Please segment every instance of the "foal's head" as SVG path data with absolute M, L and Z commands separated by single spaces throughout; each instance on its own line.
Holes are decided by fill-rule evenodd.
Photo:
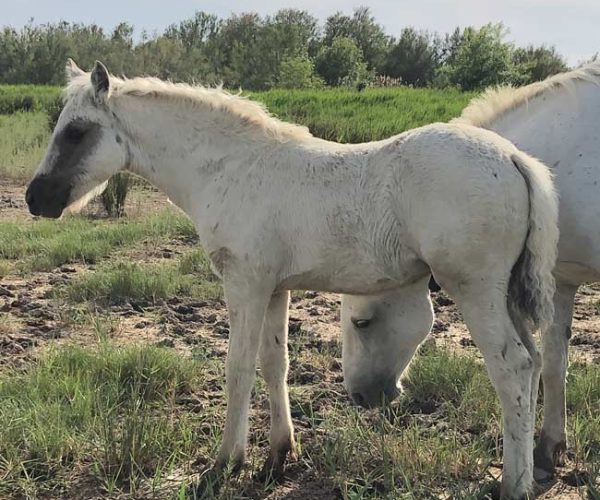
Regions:
M 427 285 L 428 277 L 413 284 L 402 288 L 395 292 L 377 296 L 359 296 L 343 295 L 341 318 L 343 336 L 343 359 L 344 381 L 346 388 L 356 403 L 366 407 L 374 407 L 391 400 L 400 394 L 400 377 L 409 364 L 418 347 L 428 334 L 433 324 L 433 311 Z
M 91 73 L 83 72 L 72 60 L 68 60 L 66 68 L 69 85 L 66 92 L 65 106 L 60 115 L 45 156 L 37 170 L 27 190 L 26 199 L 32 214 L 55 218 L 60 216 L 65 208 L 78 204 L 82 205 L 96 192 L 102 189 L 109 177 L 127 165 L 129 153 L 119 122 L 110 109 L 111 79 L 104 65 L 98 61 Z

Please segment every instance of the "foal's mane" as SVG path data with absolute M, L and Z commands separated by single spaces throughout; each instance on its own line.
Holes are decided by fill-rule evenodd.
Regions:
M 130 96 L 166 100 L 176 103 L 183 103 L 191 109 L 195 109 L 201 112 L 216 111 L 237 119 L 237 122 L 260 131 L 266 136 L 283 142 L 291 140 L 301 140 L 313 137 L 306 127 L 282 121 L 271 114 L 263 104 L 239 95 L 229 93 L 221 88 L 211 88 L 180 83 L 174 83 L 150 77 L 138 77 L 130 79 L 118 78 L 111 75 L 110 83 L 111 89 L 110 99 L 117 99 L 121 96 Z M 90 96 L 92 92 L 89 72 L 72 79 L 64 92 L 64 100 L 79 99 Z
M 451 122 L 468 124 L 481 127 L 485 127 L 498 118 L 534 98 L 548 91 L 559 88 L 569 88 L 577 82 L 585 81 L 600 85 L 600 62 L 595 62 L 568 72 L 557 74 L 542 81 L 518 88 L 507 86 L 489 88 L 480 96 L 473 99 L 457 118 Z

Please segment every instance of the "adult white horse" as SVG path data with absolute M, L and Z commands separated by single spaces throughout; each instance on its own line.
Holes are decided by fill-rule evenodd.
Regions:
M 559 215 L 560 238 L 555 272 L 557 287 L 554 299 L 555 313 L 553 323 L 542 333 L 543 353 L 544 412 L 543 425 L 535 452 L 536 478 L 543 481 L 551 476 L 566 447 L 565 384 L 575 291 L 582 282 L 600 280 L 600 124 L 600 62 L 579 69 L 552 77 L 545 81 L 517 89 L 505 88 L 488 91 L 471 103 L 454 123 L 477 125 L 494 131 L 514 142 L 518 147 L 539 158 L 553 170 L 560 200 Z M 360 404 L 375 404 L 380 401 L 382 393 L 392 398 L 397 391 L 396 384 L 419 345 L 429 332 L 432 320 L 429 295 L 425 280 L 410 287 L 377 296 L 364 297 L 345 295 L 342 301 L 342 316 L 345 384 Z M 484 279 L 487 271 L 482 268 L 479 275 Z
M 56 218 L 71 204 L 77 203 L 121 168 L 130 170 L 153 182 L 194 220 L 201 242 L 223 280 L 231 327 L 226 371 L 228 403 L 224 436 L 216 466 L 217 471 L 230 460 L 240 465 L 244 460 L 247 437 L 249 396 L 254 382 L 257 351 L 271 398 L 271 453 L 265 467 L 279 469 L 294 444 L 287 391 L 287 314 L 290 289 L 312 289 L 352 293 L 380 293 L 426 280 L 431 271 L 452 291 L 483 354 L 502 401 L 505 418 L 503 497 L 520 499 L 530 491 L 533 478 L 533 412 L 531 395 L 537 388 L 539 357 L 526 321 L 551 321 L 557 234 L 557 203 L 548 169 L 494 133 L 466 125 L 437 124 L 407 132 L 384 141 L 358 145 L 341 145 L 314 138 L 306 129 L 274 119 L 260 105 L 219 90 L 189 87 L 147 78 L 123 80 L 111 76 L 99 62 L 90 75 L 69 62 L 65 104 L 46 154 L 26 193 L 31 213 Z

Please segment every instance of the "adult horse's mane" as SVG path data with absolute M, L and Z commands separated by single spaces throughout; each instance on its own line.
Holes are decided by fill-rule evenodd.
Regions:
M 271 114 L 263 104 L 239 95 L 229 93 L 219 87 L 211 88 L 180 83 L 174 83 L 150 77 L 138 77 L 130 79 L 111 77 L 111 99 L 121 96 L 129 96 L 153 98 L 165 100 L 186 105 L 201 112 L 217 111 L 239 119 L 238 123 L 257 128 L 269 137 L 275 138 L 283 142 L 290 140 L 301 140 L 313 137 L 306 127 L 282 121 Z M 90 97 L 92 92 L 89 72 L 71 79 L 63 94 L 64 101 Z
M 542 81 L 518 88 L 507 86 L 488 88 L 481 96 L 474 98 L 462 112 L 460 116 L 451 121 L 457 123 L 463 123 L 481 127 L 485 127 L 498 118 L 530 100 L 550 90 L 568 87 L 579 81 L 589 81 L 600 86 L 600 62 L 595 62 L 568 72 L 557 74 Z

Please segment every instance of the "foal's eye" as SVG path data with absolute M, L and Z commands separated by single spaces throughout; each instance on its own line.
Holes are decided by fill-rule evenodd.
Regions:
M 73 144 L 79 143 L 85 134 L 85 130 L 75 126 L 68 126 L 65 130 L 65 139 L 69 142 Z
M 364 329 L 368 327 L 370 325 L 371 321 L 370 319 L 363 319 L 351 318 L 351 321 L 356 328 L 359 329 Z

